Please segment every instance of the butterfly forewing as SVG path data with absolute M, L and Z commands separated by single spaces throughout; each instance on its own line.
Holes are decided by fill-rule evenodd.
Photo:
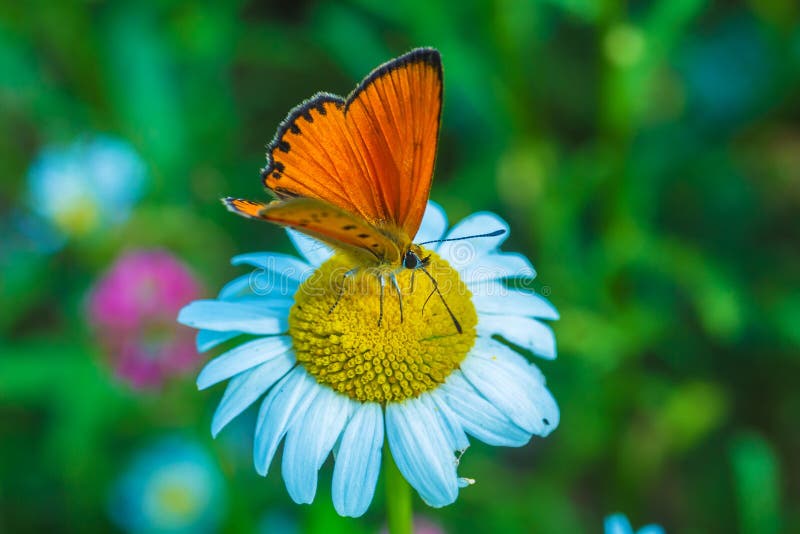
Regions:
M 353 182 L 353 176 L 360 176 L 363 172 L 360 155 L 353 147 L 343 113 L 344 100 L 333 95 L 319 94 L 292 110 L 279 129 L 277 138 L 270 144 L 269 163 L 263 174 L 265 185 L 281 198 L 302 196 L 324 200 L 363 218 L 371 217 L 373 212 L 362 207 L 374 205 L 372 196 Z
M 426 206 L 432 178 L 440 118 L 442 83 L 441 64 L 438 52 L 431 49 L 417 49 L 374 70 L 346 100 L 327 94 L 320 94 L 290 112 L 269 147 L 268 164 L 263 172 L 264 184 L 280 198 L 305 197 L 318 199 L 338 207 L 375 227 L 389 231 L 402 230 L 396 241 L 407 241 L 416 234 Z
M 374 71 L 349 98 L 346 110 L 348 126 L 360 142 L 357 146 L 363 151 L 371 181 L 375 183 L 385 207 L 392 220 L 412 238 L 417 232 L 427 203 L 433 174 L 441 110 L 442 75 L 439 54 L 434 50 L 422 49 L 410 53 Z

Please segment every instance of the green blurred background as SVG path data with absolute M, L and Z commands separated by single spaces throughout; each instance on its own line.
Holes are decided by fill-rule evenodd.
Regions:
M 4 246 L 0 263 L 0 531 L 108 531 L 117 528 L 110 520 L 109 495 L 140 449 L 164 434 L 199 442 L 223 473 L 220 528 L 224 531 L 377 532 L 383 523 L 382 487 L 366 516 L 351 521 L 336 517 L 329 499 L 330 463 L 324 468 L 315 505 L 295 506 L 285 492 L 276 463 L 266 480 L 256 476 L 251 463 L 252 409 L 213 442 L 208 425 L 222 387 L 196 392 L 193 371 L 170 379 L 161 387 L 139 391 L 115 377 L 86 317 L 86 298 L 94 283 L 122 252 L 138 248 L 165 248 L 192 268 L 209 297 L 242 270 L 229 266 L 230 255 L 257 250 L 291 250 L 281 230 L 232 217 L 217 202 L 224 195 L 264 198 L 258 175 L 266 144 L 289 109 L 319 89 L 345 95 L 373 67 L 418 45 L 440 49 L 445 69 L 445 107 L 432 198 L 444 206 L 452 223 L 476 210 L 493 210 L 510 221 L 513 233 L 504 248 L 526 253 L 539 271 L 536 287 L 559 308 L 557 361 L 539 363 L 562 410 L 561 426 L 551 436 L 520 449 L 496 449 L 475 443 L 462 460 L 459 473 L 479 480 L 446 509 L 430 510 L 417 500 L 415 509 L 449 532 L 600 532 L 604 515 L 621 510 L 637 525 L 657 521 L 670 532 L 800 532 L 800 128 L 800 7 L 792 0 L 712 3 L 700 0 L 617 1 L 553 0 L 346 2 L 232 2 L 214 5 L 154 0 L 143 2 L 1 2 L 0 7 L 0 202 Z M 119 226 L 70 236 L 58 248 L 14 247 L 15 221 L 27 216 L 31 166 L 44 147 L 104 133 L 129 141 L 146 164 L 150 178 L 143 197 Z

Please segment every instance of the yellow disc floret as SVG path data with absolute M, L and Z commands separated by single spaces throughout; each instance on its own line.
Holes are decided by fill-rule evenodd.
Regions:
M 289 329 L 297 359 L 318 382 L 361 402 L 395 402 L 414 397 L 437 387 L 462 361 L 474 343 L 477 317 L 470 293 L 455 270 L 436 254 L 424 251 L 431 256 L 426 268 L 431 277 L 420 270 L 390 267 L 362 268 L 351 274 L 352 261 L 339 253 L 327 261 L 298 289 L 289 317 Z M 435 291 L 431 276 L 438 285 L 441 297 Z M 392 272 L 396 278 L 400 296 L 392 280 Z M 444 301 L 453 313 L 452 318 Z

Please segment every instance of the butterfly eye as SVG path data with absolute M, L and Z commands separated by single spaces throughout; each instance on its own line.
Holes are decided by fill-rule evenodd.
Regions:
M 403 267 L 410 269 L 415 269 L 419 267 L 421 262 L 418 256 L 412 251 L 408 250 L 405 254 L 403 260 Z

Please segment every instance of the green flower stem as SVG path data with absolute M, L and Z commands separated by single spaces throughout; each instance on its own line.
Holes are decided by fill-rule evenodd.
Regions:
M 388 530 L 390 534 L 413 534 L 413 516 L 410 486 L 398 469 L 387 445 L 384 449 L 384 456 L 383 467 L 386 486 L 386 502 Z

